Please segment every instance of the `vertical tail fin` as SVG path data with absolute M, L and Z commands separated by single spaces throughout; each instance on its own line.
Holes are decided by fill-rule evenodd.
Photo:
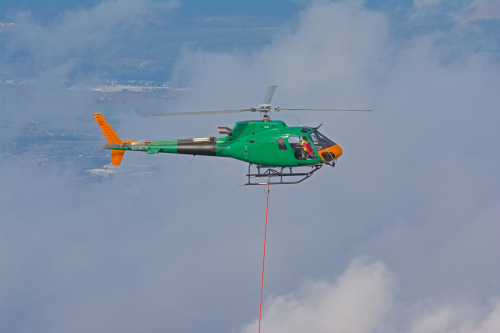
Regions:
M 108 142 L 110 144 L 122 144 L 128 141 L 122 141 L 106 120 L 101 113 L 92 114 L 96 120 L 96 121 Z M 116 166 L 120 165 L 124 155 L 125 150 L 117 149 L 112 149 L 111 163 Z
M 96 120 L 96 121 L 103 133 L 109 144 L 117 143 L 121 143 L 123 142 L 109 124 L 106 120 L 102 115 L 101 113 L 95 113 L 93 115 Z

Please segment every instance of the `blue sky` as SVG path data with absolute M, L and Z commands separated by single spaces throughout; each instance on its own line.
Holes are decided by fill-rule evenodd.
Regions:
M 167 139 L 216 135 L 217 126 L 233 126 L 241 115 L 167 119 L 148 117 L 148 112 L 162 110 L 171 112 L 248 107 L 259 103 L 268 85 L 279 84 L 273 104 L 284 107 L 374 108 L 370 114 L 283 113 L 273 115 L 291 125 L 322 125 L 322 132 L 338 141 L 345 150 L 335 169 L 321 170 L 305 183 L 296 186 L 271 188 L 262 329 L 277 332 L 498 332 L 500 306 L 499 253 L 500 180 L 498 169 L 500 65 L 499 50 L 500 5 L 494 0 L 447 1 L 418 0 L 412 1 L 307 1 L 244 2 L 74 1 L 4 1 L 0 4 L 1 42 L 0 223 L 0 332 L 254 332 L 257 324 L 266 194 L 262 188 L 241 187 L 247 166 L 239 161 L 213 158 L 127 153 L 121 166 L 110 171 L 108 152 L 101 149 L 104 140 L 91 114 L 101 110 L 123 139 Z M 111 79 L 169 81 L 177 90 L 146 103 L 102 101 L 88 89 Z

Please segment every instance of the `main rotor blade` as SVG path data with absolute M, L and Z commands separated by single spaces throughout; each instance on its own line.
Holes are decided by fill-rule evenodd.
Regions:
M 247 109 L 227 110 L 219 110 L 207 111 L 189 112 L 169 113 L 165 113 L 153 114 L 153 116 L 183 116 L 204 115 L 225 114 L 231 114 L 243 112 L 248 111 L 255 111 L 255 109 L 253 108 L 249 108 Z
M 272 85 L 268 87 L 267 91 L 262 104 L 270 104 L 271 101 L 276 89 L 279 86 L 275 85 Z
M 277 107 L 278 111 L 283 110 L 305 111 L 327 111 L 352 112 L 370 112 L 373 110 L 363 109 L 316 109 L 318 108 L 314 109 L 307 108 L 309 109 L 301 108 L 278 108 Z

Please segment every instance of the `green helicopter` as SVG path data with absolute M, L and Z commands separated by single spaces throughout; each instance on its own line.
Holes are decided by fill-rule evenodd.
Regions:
M 212 137 L 147 141 L 122 141 L 100 112 L 93 115 L 108 142 L 103 148 L 112 150 L 111 163 L 116 166 L 121 164 L 125 151 L 142 151 L 148 154 L 167 153 L 227 157 L 237 159 L 249 163 L 247 176 L 248 182 L 244 185 L 293 184 L 300 183 L 311 176 L 325 164 L 334 167 L 343 150 L 337 143 L 329 139 L 318 131 L 319 127 L 309 127 L 305 126 L 289 127 L 281 120 L 270 120 L 270 113 L 285 110 L 327 111 L 372 111 L 370 110 L 310 109 L 296 109 L 272 107 L 270 103 L 277 86 L 269 86 L 262 105 L 245 109 L 154 114 L 157 116 L 172 116 L 222 114 L 246 112 L 259 112 L 262 116 L 261 120 L 238 121 L 232 129 L 227 127 L 219 127 L 217 131 L 225 137 Z M 305 172 L 296 172 L 297 167 L 303 169 L 309 167 Z M 256 168 L 256 172 L 252 172 L 252 165 Z

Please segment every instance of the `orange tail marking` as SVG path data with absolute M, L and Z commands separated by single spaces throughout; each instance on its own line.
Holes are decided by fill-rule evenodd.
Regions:
M 123 142 L 112 128 L 108 123 L 101 113 L 97 113 L 93 114 L 99 126 L 108 142 L 109 143 L 121 143 Z M 120 159 L 119 157 L 119 161 L 121 161 L 122 156 L 123 158 L 123 154 L 122 152 Z M 120 163 L 116 164 L 117 165 Z
M 136 141 L 122 141 L 106 120 L 101 113 L 92 114 L 96 120 L 96 121 L 108 142 L 108 143 L 113 144 L 119 143 L 120 144 L 128 143 L 132 143 Z M 125 150 L 117 149 L 112 149 L 111 163 L 116 166 L 120 165 L 124 155 Z

